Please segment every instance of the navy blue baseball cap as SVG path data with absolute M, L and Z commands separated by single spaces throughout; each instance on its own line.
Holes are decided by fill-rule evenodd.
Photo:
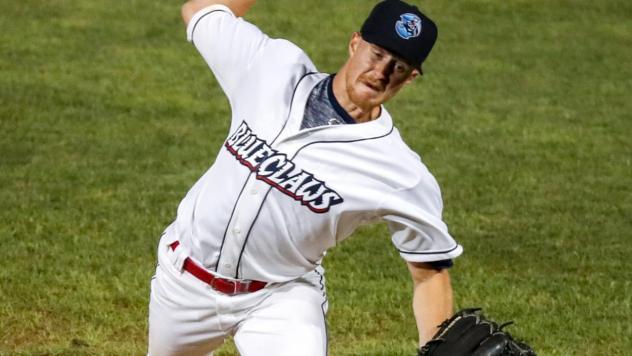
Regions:
M 383 0 L 375 6 L 364 23 L 360 32 L 363 39 L 368 42 L 381 47 L 400 57 L 421 71 L 421 66 L 429 54 L 437 39 L 438 31 L 436 24 L 416 7 L 399 0 Z

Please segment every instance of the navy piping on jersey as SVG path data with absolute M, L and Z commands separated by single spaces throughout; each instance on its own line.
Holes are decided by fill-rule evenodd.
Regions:
M 242 194 L 253 172 L 248 174 L 240 192 L 234 204 L 230 217 L 227 222 L 219 252 L 214 270 L 217 272 L 221 259 L 223 247 L 226 239 L 228 229 L 233 216 L 237 205 Z M 293 92 L 287 116 L 285 121 L 283 125 L 278 133 L 270 145 L 273 145 L 280 136 L 280 135 L 286 126 L 289 120 L 292 111 L 292 107 L 296 92 L 299 86 L 303 79 L 310 75 L 317 74 L 316 72 L 308 72 L 303 75 L 299 80 L 296 85 Z M 235 278 L 237 278 L 239 269 L 240 262 L 243 254 L 244 249 L 254 222 L 258 216 L 265 199 L 272 188 L 271 186 L 263 200 L 255 218 L 251 226 L 244 242 L 244 246 L 242 246 L 242 250 L 239 257 L 238 262 L 236 269 Z M 220 9 L 215 11 L 221 11 Z
M 379 139 L 390 135 L 393 131 L 394 126 L 391 126 L 391 129 L 385 134 L 379 136 L 359 139 L 351 140 L 343 140 L 321 141 L 315 141 L 307 144 L 298 149 L 292 159 L 293 159 L 297 156 L 299 152 L 305 148 L 314 144 L 329 143 L 353 143 L 361 141 L 376 139 Z
M 442 254 L 449 253 L 457 249 L 459 246 L 457 243 L 456 246 L 450 249 L 446 250 L 429 252 L 414 252 L 404 251 L 399 249 L 397 250 L 401 253 L 408 254 L 421 255 L 425 255 Z
M 218 10 L 213 10 L 199 17 L 194 25 L 192 30 L 191 33 L 191 41 L 194 45 L 195 44 L 193 40 L 193 35 L 197 26 L 201 19 L 202 19 L 208 15 L 209 15 L 215 12 L 222 12 L 229 13 L 225 10 L 221 9 L 216 9 Z
M 348 124 L 355 124 L 356 122 L 342 106 L 340 105 L 333 92 L 333 83 L 336 74 L 332 74 L 329 82 L 327 86 L 327 90 L 330 103 L 338 115 Z

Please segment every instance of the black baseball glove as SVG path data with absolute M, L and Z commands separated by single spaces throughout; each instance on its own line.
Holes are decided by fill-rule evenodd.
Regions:
M 434 336 L 432 340 L 418 350 L 418 356 L 536 356 L 535 352 L 526 343 L 515 341 L 508 332 L 503 331 L 503 328 L 513 322 L 504 323 L 500 327 L 497 323 L 486 318 L 480 313 L 480 308 L 462 309 L 449 319 L 445 320 L 439 327 L 439 331 Z

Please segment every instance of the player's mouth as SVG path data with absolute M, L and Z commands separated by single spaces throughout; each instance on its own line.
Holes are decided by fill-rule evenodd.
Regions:
M 383 90 L 383 86 L 379 84 L 370 82 L 371 81 L 364 80 L 363 79 L 362 84 L 367 87 L 372 91 L 378 93 L 382 92 Z

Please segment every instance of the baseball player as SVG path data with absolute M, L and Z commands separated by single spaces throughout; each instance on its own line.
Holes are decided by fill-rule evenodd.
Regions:
M 188 37 L 208 65 L 229 100 L 232 111 L 230 130 L 213 164 L 192 187 L 180 203 L 175 221 L 166 228 L 159 242 L 157 275 L 152 279 L 149 312 L 149 355 L 199 355 L 212 353 L 231 334 L 241 355 L 295 355 L 322 356 L 327 354 L 327 300 L 322 260 L 327 250 L 352 234 L 359 225 L 381 221 L 388 223 L 393 244 L 408 265 L 414 284 L 413 310 L 419 332 L 420 346 L 432 337 L 438 324 L 452 314 L 452 291 L 447 267 L 462 253 L 462 247 L 454 241 L 442 219 L 442 199 L 438 184 L 418 156 L 406 146 L 383 104 L 421 74 L 421 66 L 435 42 L 438 33 L 435 24 L 415 7 L 398 0 L 378 2 L 358 32 L 352 35 L 348 45 L 349 57 L 336 74 L 319 73 L 305 52 L 287 40 L 270 38 L 242 18 L 256 0 L 189 0 L 181 9 Z

